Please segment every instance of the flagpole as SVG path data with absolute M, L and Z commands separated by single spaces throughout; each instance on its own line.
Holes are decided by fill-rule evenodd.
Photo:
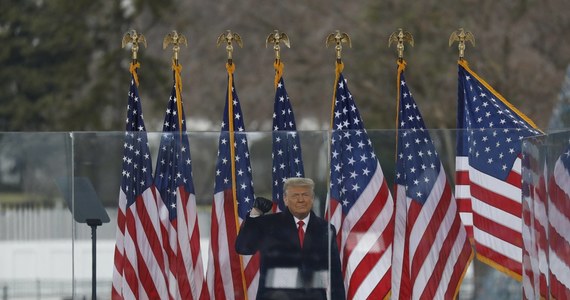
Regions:
M 239 230 L 239 218 L 237 206 L 236 174 L 235 150 L 234 146 L 235 140 L 235 131 L 233 117 L 233 74 L 235 70 L 235 65 L 232 58 L 233 50 L 232 42 L 234 41 L 241 47 L 243 47 L 242 38 L 236 33 L 232 33 L 231 30 L 227 30 L 226 33 L 222 33 L 218 38 L 217 43 L 218 48 L 223 42 L 226 42 L 226 49 L 228 56 L 226 67 L 228 75 L 227 99 L 228 113 L 228 123 L 229 137 L 230 159 L 232 183 L 232 193 L 235 223 L 236 227 L 236 230 Z M 243 259 L 241 255 L 239 257 L 241 278 L 244 295 L 244 299 L 248 299 L 247 287 L 245 279 Z
M 328 35 L 325 41 L 325 45 L 327 48 L 333 43 L 335 43 L 336 58 L 335 69 L 335 79 L 333 89 L 333 95 L 331 105 L 330 121 L 330 125 L 328 131 L 329 141 L 331 140 L 332 133 L 334 121 L 334 109 L 336 98 L 336 91 L 340 75 L 343 71 L 344 65 L 342 61 L 342 43 L 348 43 L 349 47 L 351 47 L 351 41 L 349 36 L 347 33 L 336 30 L 336 31 Z M 325 215 L 329 221 L 331 217 L 330 212 L 330 206 L 328 202 L 326 204 Z M 327 178 L 327 186 L 330 186 L 330 171 Z M 327 199 L 330 199 L 330 189 L 328 189 Z M 328 148 L 329 154 L 331 147 L 330 142 L 328 144 Z M 329 158 L 329 166 L 330 164 L 330 156 Z
M 334 119 L 334 110 L 336 98 L 336 92 L 339 79 L 344 67 L 342 60 L 342 44 L 347 43 L 351 48 L 351 41 L 349 36 L 347 33 L 336 30 L 336 31 L 328 35 L 325 41 L 325 46 L 328 48 L 330 44 L 335 43 L 336 60 L 335 65 L 335 77 L 333 89 L 333 93 L 331 105 L 330 124 L 328 131 L 329 144 L 327 142 L 328 153 L 331 154 L 331 144 Z M 327 201 L 325 204 L 325 215 L 328 221 L 331 222 L 333 216 L 331 214 L 330 195 L 330 188 L 327 188 Z M 330 187 L 330 180 L 331 175 L 328 171 L 327 180 L 327 187 Z M 329 270 L 331 269 L 331 254 L 328 258 Z M 337 236 L 329 236 L 329 239 L 333 239 L 337 243 Z M 327 296 L 331 298 L 331 287 L 327 291 Z M 329 246 L 328 253 L 332 253 L 331 244 L 329 241 Z M 329 282 L 331 282 L 331 275 L 329 271 L 328 278 Z M 329 166 L 331 166 L 331 158 L 329 154 Z M 338 228 L 336 232 L 341 232 L 342 228 Z M 342 270 L 343 273 L 346 270 Z
M 138 59 L 139 42 L 146 48 L 147 44 L 145 36 L 132 29 L 124 34 L 121 43 L 121 47 L 124 48 L 129 44 L 131 45 L 132 59 L 128 69 L 134 82 L 134 86 L 139 87 L 139 80 L 137 70 L 140 66 Z M 119 263 L 118 275 L 117 273 L 113 275 L 113 286 L 112 291 L 113 297 L 118 296 L 123 297 L 123 285 L 125 280 L 124 275 L 124 264 L 127 259 L 126 257 L 127 253 L 123 252 L 122 255 L 125 255 L 119 260 L 123 260 Z M 97 299 L 95 282 L 96 278 L 96 269 L 95 256 L 96 252 L 93 248 L 93 254 L 92 289 L 92 299 Z M 121 244 L 122 250 L 116 244 L 115 249 L 115 253 L 119 253 L 124 250 L 124 244 Z M 92 239 L 96 240 L 96 226 L 92 228 Z M 119 212 L 122 209 L 128 209 L 125 207 L 121 207 L 121 201 L 119 201 Z M 121 230 L 128 231 L 126 227 L 118 229 Z M 131 99 L 132 95 L 129 95 L 129 102 Z M 117 227 L 122 227 L 119 223 Z M 127 126 L 128 131 L 129 126 Z
M 166 35 L 163 41 L 163 49 L 165 49 L 169 44 L 173 44 L 173 49 L 172 68 L 174 75 L 176 95 L 176 104 L 178 120 L 178 126 L 180 137 L 182 134 L 182 101 L 181 92 L 182 88 L 181 73 L 182 66 L 178 62 L 179 53 L 181 44 L 187 46 L 187 38 L 183 35 L 179 33 L 174 29 L 172 32 Z
M 331 108 L 330 121 L 330 125 L 329 127 L 332 131 L 334 111 L 334 106 L 336 99 L 336 90 L 340 74 L 343 71 L 344 65 L 342 61 L 342 43 L 348 43 L 349 47 L 351 47 L 351 41 L 349 35 L 346 33 L 341 33 L 338 29 L 336 31 L 328 35 L 325 43 L 326 47 L 327 47 L 334 42 L 335 44 L 336 55 L 335 74 L 335 80 L 333 88 L 333 95 Z
M 276 91 L 279 80 L 283 74 L 284 65 L 280 58 L 280 44 L 281 40 L 289 49 L 290 47 L 290 41 L 288 35 L 282 31 L 281 33 L 276 28 L 266 39 L 266 49 L 269 43 L 273 43 L 273 48 L 275 52 L 275 60 L 274 64 L 275 72 L 274 87 Z
M 414 46 L 414 40 L 412 34 L 408 32 L 403 30 L 402 28 L 398 28 L 398 30 L 392 33 L 389 38 L 388 43 L 389 48 L 393 42 L 396 43 L 396 48 L 398 52 L 398 56 L 397 65 L 398 65 L 397 72 L 397 92 L 396 115 L 396 128 L 398 128 L 399 120 L 400 89 L 400 78 L 401 74 L 405 69 L 406 63 L 403 57 L 405 48 L 404 42 L 409 42 L 412 47 Z M 398 145 L 398 133 L 396 130 L 396 145 Z M 397 161 L 397 153 L 395 153 L 395 158 Z
M 129 70 L 133 77 L 137 86 L 139 85 L 138 76 L 136 70 L 140 67 L 140 63 L 138 61 L 138 57 L 139 43 L 142 43 L 146 49 L 147 45 L 146 39 L 143 34 L 138 33 L 133 29 L 124 34 L 122 41 L 122 49 L 129 44 L 131 44 L 132 58 L 130 65 Z
M 462 61 L 464 60 L 464 55 L 466 47 L 465 41 L 466 42 L 467 41 L 471 42 L 474 47 L 475 45 L 475 38 L 473 34 L 469 31 L 465 31 L 463 28 L 459 28 L 459 29 L 451 33 L 449 40 L 449 47 L 451 47 L 454 42 L 457 41 L 458 43 L 459 56 L 459 60 Z
M 405 249 L 409 246 L 407 222 L 407 203 L 398 203 L 398 199 L 406 199 L 401 197 L 396 197 L 394 205 L 395 209 L 395 215 L 404 217 L 406 221 L 399 221 L 399 217 L 395 217 L 394 232 L 404 232 L 404 239 L 403 244 L 397 244 L 403 248 L 400 248 L 394 244 L 394 248 L 398 248 L 403 250 L 402 257 L 402 261 L 400 273 L 400 283 L 397 289 L 390 292 L 390 297 L 394 291 L 396 293 L 396 297 L 401 297 L 402 293 L 401 287 L 410 285 L 409 264 L 409 258 Z M 389 48 L 394 41 L 398 54 L 397 65 L 396 92 L 397 90 L 396 117 L 396 133 L 396 145 L 395 162 L 398 163 L 398 146 L 399 134 L 398 130 L 399 126 L 400 112 L 399 108 L 401 100 L 401 89 L 402 85 L 401 80 L 401 76 L 406 66 L 406 62 L 404 59 L 404 42 L 409 42 L 412 47 L 414 43 L 413 37 L 410 33 L 399 28 L 399 29 L 391 34 L 388 41 L 388 46 Z M 406 291 L 404 295 L 411 295 L 411 291 Z
M 328 35 L 325 41 L 325 45 L 327 48 L 333 43 L 335 43 L 336 58 L 335 67 L 335 77 L 333 89 L 333 93 L 331 105 L 331 110 L 329 122 L 328 136 L 330 141 L 331 139 L 334 121 L 334 109 L 336 98 L 336 91 L 340 75 L 343 71 L 344 65 L 342 61 L 342 44 L 347 43 L 351 48 L 351 41 L 349 36 L 347 33 L 336 30 L 336 31 Z M 330 206 L 328 202 L 326 204 L 325 214 L 330 221 L 331 216 L 330 213 Z M 327 178 L 327 186 L 330 186 L 330 171 Z M 329 154 L 331 145 L 329 141 L 328 145 Z M 330 199 L 330 188 L 329 190 L 327 199 Z M 329 166 L 330 164 L 330 156 L 329 158 Z

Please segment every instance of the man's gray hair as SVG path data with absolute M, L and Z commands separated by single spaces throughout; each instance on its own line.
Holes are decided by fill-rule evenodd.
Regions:
M 292 177 L 286 179 L 283 185 L 283 192 L 285 196 L 289 187 L 308 187 L 313 195 L 314 193 L 314 187 L 315 185 L 313 180 L 309 178 L 296 177 Z

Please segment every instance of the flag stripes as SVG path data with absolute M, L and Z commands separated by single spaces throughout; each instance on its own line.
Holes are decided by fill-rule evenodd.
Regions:
M 167 269 L 167 277 L 170 297 L 176 299 L 207 299 L 209 293 L 204 278 L 204 270 L 202 258 L 200 251 L 200 236 L 197 215 L 196 199 L 194 192 L 190 146 L 186 130 L 185 114 L 181 97 L 181 81 L 180 76 L 181 66 L 177 64 L 172 65 L 174 81 L 165 114 L 154 179 L 157 190 L 157 198 L 160 212 L 161 230 L 163 237 L 163 248 L 166 255 Z
M 478 225 L 473 228 L 473 236 L 476 241 L 475 246 L 478 258 L 506 273 L 520 279 L 522 268 L 521 262 L 522 258 L 522 243 L 521 222 L 522 210 L 521 199 L 516 199 L 516 194 L 520 195 L 521 182 L 514 186 L 469 166 L 467 157 L 456 157 L 457 166 L 468 166 L 464 172 L 468 173 L 469 181 L 465 182 L 457 182 L 456 191 L 463 191 L 468 190 L 471 198 L 471 205 L 472 211 L 462 212 L 471 216 L 472 223 Z M 514 165 L 519 168 L 512 171 L 520 173 L 520 159 L 516 158 L 518 162 Z M 463 214 L 463 221 L 467 221 Z
M 405 62 L 399 62 L 398 73 L 398 115 L 397 120 L 398 128 L 396 158 L 396 215 L 395 219 L 392 294 L 393 299 L 440 299 L 456 297 L 463 276 L 472 258 L 473 254 L 467 235 L 460 218 L 459 212 L 442 164 L 421 116 L 419 109 L 412 96 L 404 75 Z
M 232 199 L 232 191 L 224 191 L 214 195 L 214 204 L 212 207 L 211 238 L 211 250 L 208 271 L 210 286 L 214 287 L 211 291 L 211 299 L 245 299 L 244 288 L 243 284 L 245 279 L 241 277 L 242 271 L 241 261 L 239 255 L 233 250 L 235 241 L 237 234 L 236 221 L 234 217 L 234 205 L 225 199 Z M 215 255 L 215 259 L 211 259 Z
M 542 156 L 538 148 L 544 146 L 540 139 L 533 139 L 535 142 L 523 142 L 523 156 L 522 161 L 524 178 L 522 182 L 523 212 L 522 216 L 523 222 L 522 227 L 523 249 L 523 296 L 527 299 L 544 298 L 548 298 L 548 242 L 547 231 L 548 221 L 547 204 L 548 198 L 546 182 L 547 174 L 547 165 L 543 154 Z
M 550 180 L 548 193 L 549 197 L 548 208 L 549 252 L 549 268 L 550 292 L 553 298 L 558 299 L 565 299 L 570 298 L 570 233 L 568 229 L 570 225 L 570 149 L 559 157 L 555 164 L 551 180 Z
M 465 60 L 459 60 L 458 65 L 458 120 L 456 171 L 457 180 L 456 189 L 461 215 L 465 223 L 472 227 L 473 237 L 478 259 L 513 277 L 520 281 L 522 277 L 522 223 L 521 158 L 522 138 L 536 135 L 541 133 L 533 122 L 508 102 L 488 84 L 472 71 Z
M 393 228 L 393 201 L 380 166 L 352 95 L 341 72 L 342 64 L 337 65 L 337 78 L 332 107 L 331 126 L 332 134 L 330 152 L 330 180 L 328 208 L 325 216 L 337 229 L 337 236 L 347 299 L 360 298 L 382 299 L 388 297 L 391 286 L 391 272 L 390 261 L 392 254 Z
M 162 238 L 155 190 L 152 179 L 152 166 L 137 84 L 138 80 L 136 71 L 140 64 L 132 63 L 130 68 L 131 72 L 131 81 L 128 96 L 126 128 L 123 154 L 122 177 L 119 195 L 119 211 L 117 221 L 117 227 L 112 290 L 111 295 L 113 299 L 148 299 L 169 298 L 166 279 L 164 255 L 162 247 Z
M 240 256 L 235 250 L 235 241 L 241 224 L 253 206 L 254 194 L 248 144 L 241 107 L 234 84 L 233 75 L 235 64 L 227 64 L 228 76 L 228 86 L 222 123 L 218 146 L 218 155 L 216 165 L 215 181 L 211 220 L 211 236 L 207 275 L 207 279 L 211 299 L 254 299 L 257 292 L 259 275 L 259 254 L 251 256 Z

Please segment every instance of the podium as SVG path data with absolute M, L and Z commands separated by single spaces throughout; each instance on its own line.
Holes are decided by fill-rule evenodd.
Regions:
M 97 226 L 100 226 L 104 223 L 109 223 L 110 219 L 106 211 L 99 200 L 94 188 L 89 179 L 85 177 L 74 177 L 72 186 L 72 178 L 68 177 L 57 178 L 56 183 L 62 194 L 74 219 L 78 223 L 84 223 L 91 227 L 92 253 L 92 300 L 97 299 L 96 286 L 96 234 Z

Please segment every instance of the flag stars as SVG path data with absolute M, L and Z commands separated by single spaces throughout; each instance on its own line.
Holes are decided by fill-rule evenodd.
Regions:
M 358 183 L 352 185 L 352 190 L 354 191 L 358 191 L 360 188 L 358 184 Z
M 336 159 L 338 157 L 339 153 L 335 150 L 334 149 L 332 153 L 333 159 Z

